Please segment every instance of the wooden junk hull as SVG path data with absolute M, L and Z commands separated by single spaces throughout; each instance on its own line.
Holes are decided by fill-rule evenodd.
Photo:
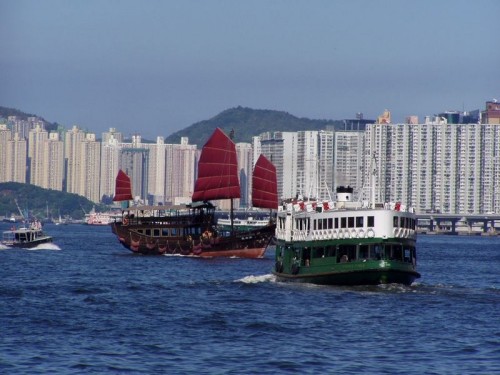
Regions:
M 237 232 L 231 236 L 203 235 L 193 239 L 191 236 L 183 237 L 166 237 L 143 234 L 148 233 L 145 227 L 137 226 L 123 225 L 119 221 L 111 224 L 113 232 L 124 247 L 135 253 L 146 255 L 161 255 L 172 254 L 188 256 L 213 257 L 262 258 L 268 245 L 273 238 L 275 231 L 275 225 L 271 225 L 247 232 Z

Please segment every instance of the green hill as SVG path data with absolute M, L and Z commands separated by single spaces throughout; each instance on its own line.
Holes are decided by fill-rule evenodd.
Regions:
M 48 217 L 51 218 L 56 218 L 67 215 L 75 219 L 80 219 L 84 217 L 84 212 L 90 211 L 95 204 L 87 199 L 79 195 L 42 188 L 32 185 L 13 182 L 0 183 L 0 216 L 9 216 L 12 214 L 19 216 L 19 211 L 16 205 L 16 199 L 22 212 L 29 211 L 29 215 L 40 219 Z M 96 205 L 96 211 L 105 207 Z
M 234 129 L 234 142 L 251 142 L 252 137 L 268 131 L 284 131 L 319 130 L 325 129 L 327 125 L 338 128 L 342 125 L 342 121 L 332 120 L 313 120 L 305 118 L 298 118 L 286 112 L 273 110 L 259 110 L 241 107 L 236 107 L 222 112 L 211 119 L 202 121 L 194 124 L 167 137 L 164 143 L 179 143 L 182 137 L 189 137 L 190 144 L 197 144 L 200 149 L 215 129 L 219 127 L 227 134 Z
M 56 130 L 59 124 L 55 123 L 51 123 L 46 120 L 40 116 L 23 112 L 17 109 L 5 107 L 0 106 L 0 123 L 2 123 L 2 118 L 6 121 L 9 116 L 14 116 L 18 117 L 23 120 L 25 120 L 29 117 L 36 117 L 44 121 L 46 130 L 50 131 L 55 130 Z

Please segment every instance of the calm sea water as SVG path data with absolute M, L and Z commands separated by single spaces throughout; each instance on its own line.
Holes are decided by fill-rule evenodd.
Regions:
M 417 374 L 500 374 L 500 238 L 433 236 L 420 236 L 418 240 L 419 270 L 423 277 L 411 287 L 392 285 L 373 287 L 330 287 L 277 283 L 270 272 L 274 264 L 272 250 L 262 260 L 184 258 L 176 256 L 145 257 L 133 255 L 120 246 L 108 227 L 92 227 L 80 225 L 46 226 L 46 231 L 54 236 L 56 242 L 34 250 L 0 249 L 0 374 L 145 373 L 172 374 L 320 374 L 328 373 Z

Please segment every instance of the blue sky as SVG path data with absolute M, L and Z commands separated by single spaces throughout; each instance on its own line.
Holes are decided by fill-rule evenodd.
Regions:
M 287 111 L 296 116 L 317 119 L 336 119 L 353 118 L 356 112 L 363 112 L 366 118 L 375 118 L 388 108 L 392 113 L 394 121 L 403 121 L 406 115 L 430 115 L 446 110 L 483 109 L 485 101 L 500 97 L 499 0 L 424 0 L 419 1 L 379 0 L 322 1 L 274 0 L 165 1 L 97 0 L 0 0 L 0 105 L 20 109 L 68 126 L 77 125 L 99 134 L 113 126 L 127 135 L 137 133 L 151 139 L 159 135 L 165 136 L 234 106 Z

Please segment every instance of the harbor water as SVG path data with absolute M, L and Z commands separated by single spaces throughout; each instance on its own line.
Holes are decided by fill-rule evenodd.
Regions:
M 54 243 L 29 250 L 0 247 L 0 374 L 72 374 L 76 373 L 121 374 L 427 374 L 500 374 L 500 237 L 429 236 L 421 235 L 418 239 L 418 270 L 423 276 L 411 286 L 389 285 L 366 287 L 336 287 L 276 282 L 271 273 L 274 262 L 272 250 L 268 250 L 264 259 L 205 259 L 174 256 L 137 256 L 121 247 L 109 228 L 80 225 L 46 225 L 44 230 L 54 237 Z M 8 224 L 1 224 L 0 229 L 8 231 Z

